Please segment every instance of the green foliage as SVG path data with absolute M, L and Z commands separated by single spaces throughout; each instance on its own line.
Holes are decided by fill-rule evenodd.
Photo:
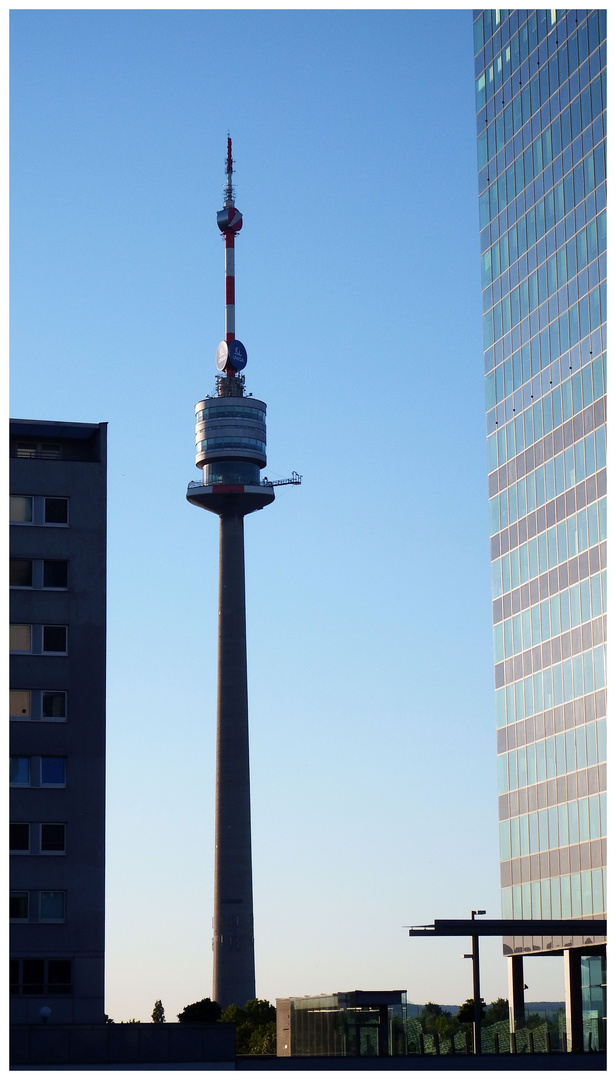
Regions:
M 222 1013 L 220 1022 L 231 1022 L 236 1024 L 236 1049 L 238 1054 L 262 1055 L 267 1054 L 276 1055 L 276 1009 L 268 1001 L 261 999 L 252 999 L 241 1008 L 235 1004 L 228 1006 Z
M 257 1027 L 250 1036 L 248 1053 L 252 1055 L 276 1055 L 276 1022 L 271 1020 L 268 1024 Z
M 133 1018 L 125 1022 L 121 1022 L 123 1023 L 130 1024 L 139 1024 L 140 1022 L 141 1021 Z
M 537 1013 L 533 1013 L 526 1016 L 525 1021 L 525 1027 L 530 1030 L 534 1030 L 546 1023 L 545 1019 Z
M 473 1023 L 474 1019 L 474 1002 L 472 998 L 468 998 L 460 1007 L 456 1015 L 457 1020 L 461 1023 Z M 481 1006 L 481 1010 L 480 1014 L 482 1023 L 484 1019 L 486 1006 L 483 998 L 480 998 Z
M 502 1021 L 509 1021 L 509 1001 L 499 996 L 495 1001 L 491 1002 L 486 1012 L 484 1021 L 488 1026 Z
M 444 1012 L 435 1019 L 434 1031 L 442 1038 L 455 1034 L 460 1030 L 460 1024 L 456 1017 L 449 1013 Z
M 164 1008 L 160 999 L 157 999 L 154 1006 L 151 1016 L 153 1023 L 165 1023 L 165 1013 Z
M 246 1002 L 245 1011 L 250 1019 L 255 1025 L 260 1026 L 276 1020 L 276 1008 L 268 1001 L 264 999 L 253 999 Z
M 219 1004 L 209 998 L 206 998 L 186 1006 L 178 1016 L 178 1021 L 181 1023 L 185 1022 L 194 1023 L 215 1022 L 221 1020 L 221 1009 Z
M 566 1019 L 564 1010 L 560 1006 L 556 1013 L 548 1017 L 548 1030 L 554 1045 L 560 1045 L 562 1032 L 566 1030 Z

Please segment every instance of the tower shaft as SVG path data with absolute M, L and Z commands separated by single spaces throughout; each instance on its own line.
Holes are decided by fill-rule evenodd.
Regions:
M 244 536 L 242 511 L 220 514 L 218 646 L 217 758 L 216 791 L 214 932 L 213 937 L 213 997 L 223 1008 L 232 1003 L 240 1005 L 255 997 L 255 971 L 253 925 L 249 757 L 245 603 Z

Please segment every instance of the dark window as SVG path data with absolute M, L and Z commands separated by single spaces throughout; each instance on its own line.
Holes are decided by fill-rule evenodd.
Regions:
M 66 653 L 67 649 L 67 626 L 57 626 L 47 625 L 43 627 L 43 652 L 60 653 Z
M 10 823 L 10 850 L 17 852 L 25 852 L 29 851 L 30 845 L 30 827 L 28 823 Z
M 24 959 L 22 962 L 22 992 L 25 994 L 44 994 L 44 971 L 45 963 L 43 959 Z
M 65 852 L 65 838 L 66 826 L 62 823 L 41 823 L 41 852 Z
M 32 569 L 33 563 L 31 559 L 10 558 L 10 586 L 32 587 Z
M 41 458 L 46 459 L 61 459 L 62 448 L 60 443 L 44 442 L 40 442 L 38 449 L 38 453 Z
M 12 892 L 10 895 L 10 918 L 18 920 L 28 920 L 28 892 Z
M 68 524 L 68 498 L 49 497 L 44 499 L 44 520 L 46 524 Z
M 63 560 L 44 560 L 43 567 L 43 588 L 67 588 L 68 584 L 68 562 Z
M 72 991 L 72 961 L 61 959 L 53 960 L 51 959 L 47 961 L 47 986 L 49 994 L 70 994 Z
M 66 691 L 42 691 L 42 718 L 62 718 L 66 717 Z
M 10 963 L 10 982 L 11 994 L 46 994 L 51 995 L 72 994 L 72 961 L 67 959 L 23 959 L 11 958 Z
M 41 785 L 64 785 L 66 782 L 66 760 L 61 757 L 41 757 Z

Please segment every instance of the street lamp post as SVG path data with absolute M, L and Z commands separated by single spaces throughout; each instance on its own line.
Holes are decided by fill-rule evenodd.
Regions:
M 473 989 L 473 1031 L 474 1053 L 479 1056 L 482 1052 L 481 1037 L 481 1005 L 480 982 L 479 949 L 479 936 L 476 934 L 472 934 L 472 951 Z M 486 915 L 486 910 L 472 910 L 470 919 L 474 921 L 476 915 Z

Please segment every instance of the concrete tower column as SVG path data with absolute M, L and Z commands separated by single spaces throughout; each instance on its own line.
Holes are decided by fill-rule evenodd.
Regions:
M 220 515 L 218 642 L 217 762 L 216 785 L 215 874 L 213 957 L 213 997 L 223 1008 L 232 1003 L 240 1005 L 255 997 L 255 979 L 251 844 L 249 752 L 246 646 L 244 545 L 243 516 L 240 512 Z

